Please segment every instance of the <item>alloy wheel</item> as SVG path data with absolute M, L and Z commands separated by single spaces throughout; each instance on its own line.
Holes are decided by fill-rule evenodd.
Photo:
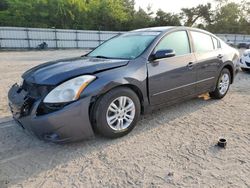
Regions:
M 224 95 L 227 91 L 229 87 L 230 83 L 230 78 L 228 74 L 226 73 L 225 73 L 221 76 L 219 84 L 219 91 L 221 95 Z
M 126 129 L 130 126 L 133 121 L 135 117 L 135 105 L 133 101 L 133 100 L 126 96 L 121 96 L 112 101 L 108 108 L 106 115 L 106 119 L 108 124 L 110 127 L 111 128 L 116 131 L 121 131 Z

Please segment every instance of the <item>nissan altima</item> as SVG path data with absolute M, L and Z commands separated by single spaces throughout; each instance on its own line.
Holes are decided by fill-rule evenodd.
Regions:
M 22 75 L 23 81 L 20 85 L 14 84 L 8 92 L 9 105 L 15 120 L 20 126 L 32 132 L 40 138 L 49 141 L 62 143 L 90 138 L 97 134 L 110 138 L 115 138 L 123 136 L 130 132 L 135 126 L 141 114 L 144 114 L 156 109 L 195 97 L 208 91 L 213 99 L 221 99 L 226 95 L 235 77 L 239 55 L 238 51 L 229 46 L 216 36 L 204 30 L 184 27 L 156 27 L 136 30 L 119 35 L 105 42 L 89 53 L 80 57 L 59 60 L 39 65 L 29 70 Z

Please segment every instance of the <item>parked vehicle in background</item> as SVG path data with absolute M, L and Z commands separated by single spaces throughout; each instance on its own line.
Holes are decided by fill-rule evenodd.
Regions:
M 220 37 L 220 39 L 230 46 L 234 47 L 235 46 L 234 42 L 230 40 L 225 37 Z
M 250 71 L 250 49 L 246 50 L 245 50 L 241 58 L 240 59 L 240 66 L 243 72 L 244 71 Z
M 244 48 L 249 49 L 250 47 L 250 40 L 248 40 L 238 43 L 238 48 Z
M 230 46 L 234 47 L 235 45 L 233 41 L 227 40 L 226 43 Z
M 208 91 L 213 99 L 221 99 L 226 95 L 235 77 L 239 55 L 237 50 L 229 46 L 213 34 L 203 30 L 185 27 L 157 27 L 136 30 L 122 34 L 107 41 L 86 55 L 79 57 L 49 62 L 33 68 L 23 74 L 23 83 L 19 85 L 13 85 L 9 92 L 9 104 L 14 118 L 20 125 L 36 134 L 39 138 L 54 142 L 69 142 L 91 137 L 96 133 L 111 138 L 121 137 L 129 133 L 135 126 L 141 114 L 197 96 Z

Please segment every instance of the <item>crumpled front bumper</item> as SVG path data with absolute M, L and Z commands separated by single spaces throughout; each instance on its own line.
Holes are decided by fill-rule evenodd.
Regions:
M 12 110 L 13 118 L 24 128 L 32 132 L 41 139 L 53 142 L 59 143 L 63 143 L 92 138 L 94 134 L 89 118 L 89 113 L 90 97 L 86 97 L 70 104 L 57 111 L 42 115 L 37 115 L 37 110 L 41 100 L 35 101 L 29 110 L 29 115 L 19 115 L 19 113 L 14 110 Z M 26 99 L 25 98 L 21 92 L 16 92 L 18 86 L 14 85 L 9 92 L 9 104 L 11 109 L 22 110 L 24 104 Z M 21 101 L 24 100 L 22 105 Z M 19 101 L 19 103 L 16 102 Z

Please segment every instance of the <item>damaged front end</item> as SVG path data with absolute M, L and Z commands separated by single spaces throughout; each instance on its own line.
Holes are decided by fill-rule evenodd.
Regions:
M 42 99 L 55 87 L 51 86 L 46 86 L 38 85 L 24 81 L 22 85 L 14 84 L 10 89 L 8 94 L 9 102 L 9 106 L 12 113 L 15 121 L 24 128 L 32 132 L 41 139 L 53 142 L 62 143 L 80 140 L 93 137 L 94 134 L 89 119 L 88 113 L 89 109 L 90 97 L 88 98 L 81 99 L 72 103 L 52 104 L 45 104 Z
M 8 95 L 9 101 L 9 106 L 14 118 L 17 119 L 21 118 L 23 116 L 27 116 L 30 112 L 30 110 L 32 106 L 35 101 L 35 99 L 29 96 L 27 91 L 26 91 L 21 87 L 17 84 L 14 84 L 9 91 Z
M 9 106 L 14 118 L 18 119 L 25 116 L 29 115 L 32 107 L 35 102 L 36 101 L 43 98 L 45 96 L 55 87 L 51 86 L 46 86 L 38 85 L 24 81 L 22 85 L 20 87 L 18 84 L 14 84 L 9 91 L 8 95 L 9 101 Z M 41 108 L 37 110 L 41 113 L 39 114 L 42 115 L 48 112 L 52 112 L 52 110 L 50 109 Z M 59 110 L 61 108 L 54 108 L 53 111 Z

